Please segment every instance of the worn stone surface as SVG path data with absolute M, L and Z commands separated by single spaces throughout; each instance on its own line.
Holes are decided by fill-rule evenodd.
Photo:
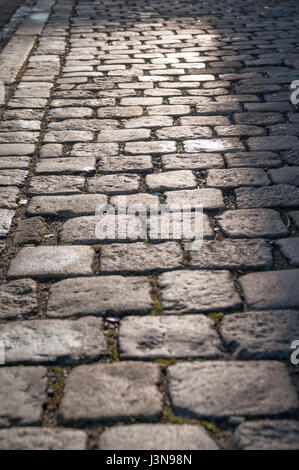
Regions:
M 150 191 L 165 191 L 173 189 L 191 189 L 196 188 L 197 184 L 194 176 L 191 171 L 187 170 L 183 170 L 181 171 L 171 171 L 163 173 L 157 173 L 146 176 L 146 184 Z
M 137 359 L 180 358 L 197 357 L 207 359 L 214 359 L 220 357 L 222 350 L 222 346 L 215 328 L 213 321 L 202 315 L 179 316 L 158 317 L 127 317 L 121 321 L 119 342 L 120 346 L 120 357 L 123 359 Z
M 299 264 L 299 239 L 298 237 L 296 238 L 288 238 L 280 240 L 279 240 L 275 243 L 279 246 L 280 250 L 284 256 L 288 261 L 290 265 L 294 266 L 298 266 Z
M 0 450 L 35 450 L 86 450 L 86 445 L 87 437 L 84 431 L 58 428 L 48 428 L 26 427 L 5 429 L 0 430 Z
M 175 412 L 179 415 L 202 418 L 227 418 L 231 416 L 273 416 L 294 411 L 298 406 L 298 400 L 296 392 L 292 385 L 286 366 L 276 361 L 224 362 L 213 361 L 204 363 L 179 363 L 169 367 L 168 372 L 170 387 L 170 394 Z M 200 389 L 200 393 L 193 392 Z
M 0 208 L 9 209 L 15 209 L 17 206 L 17 201 L 19 194 L 19 190 L 17 187 L 11 186 L 12 187 L 5 186 L 7 187 L 0 187 Z
M 0 289 L 0 320 L 9 319 L 23 318 L 22 317 L 33 313 L 37 307 L 36 290 L 36 282 L 30 279 L 22 279 L 24 280 L 11 281 L 6 284 L 3 284 Z
M 219 154 L 207 154 L 203 153 L 195 154 L 181 153 L 177 154 L 163 155 L 162 158 L 162 164 L 164 170 L 202 170 L 212 168 L 223 168 L 224 164 L 222 156 Z
M 238 308 L 241 304 L 239 296 L 235 290 L 232 278 L 227 271 L 176 271 L 169 273 L 165 273 L 160 276 L 159 281 L 161 290 L 162 302 L 164 308 L 167 313 L 182 313 L 211 312 Z
M 28 174 L 28 172 L 24 170 L 6 169 L 1 169 L 0 172 L 0 186 L 15 186 L 20 187 L 23 185 Z
M 128 426 L 117 426 L 106 429 L 101 435 L 99 439 L 99 448 L 102 450 L 191 450 L 217 450 L 218 446 L 204 429 L 200 426 L 184 424 L 182 425 L 156 424 L 136 424 Z
M 60 409 L 60 418 L 63 422 L 92 421 L 126 418 L 130 416 L 138 418 L 150 418 L 159 415 L 162 410 L 162 403 L 161 396 L 157 388 L 160 376 L 159 366 L 152 364 L 129 362 L 120 362 L 111 364 L 84 365 L 73 369 L 67 380 L 65 390 Z
M 220 373 L 209 373 L 199 386 L 192 384 L 198 374 L 187 370 L 180 386 L 194 404 L 180 409 L 188 412 L 199 399 L 207 430 L 215 418 L 232 409 L 239 415 L 227 415 L 215 440 L 221 449 L 233 448 L 234 429 L 249 417 L 296 420 L 298 414 L 278 392 L 287 395 L 293 388 L 274 361 L 290 363 L 297 327 L 298 294 L 299 124 L 294 84 L 298 78 L 298 2 L 291 0 L 255 2 L 251 0 L 142 1 L 104 0 L 99 2 L 39 0 L 33 5 L 27 0 L 16 11 L 10 23 L 4 26 L 3 5 L 9 0 L 0 0 L 2 48 L 0 54 L 5 87 L 0 87 L 0 273 L 0 329 L 4 329 L 14 347 L 8 350 L 8 369 L 20 363 L 27 370 L 33 364 L 49 364 L 47 403 L 39 406 L 42 425 L 15 436 L 15 448 L 71 448 L 71 437 L 63 438 L 62 422 L 65 418 L 70 432 L 94 419 L 97 427 L 108 424 L 108 431 L 86 432 L 74 441 L 74 448 L 98 448 L 100 434 L 116 433 L 115 446 L 132 448 L 132 438 L 140 448 L 181 448 L 214 446 L 182 424 L 168 390 L 167 369 L 170 364 L 186 361 L 186 367 L 212 367 L 211 360 L 218 364 Z M 113 367 L 123 368 L 131 357 L 136 369 L 142 360 L 153 362 L 160 357 L 163 374 L 159 387 L 168 401 L 149 406 L 150 415 L 143 415 L 146 406 L 133 377 L 129 384 L 134 393 L 129 396 L 125 385 L 118 392 L 118 375 L 110 381 Z M 109 368 L 104 378 L 105 394 L 90 373 L 85 385 L 80 373 L 73 381 L 80 406 L 72 405 L 71 391 L 67 392 L 67 418 L 60 411 L 61 386 L 70 371 L 59 368 L 80 363 Z M 118 422 L 114 429 L 110 418 L 100 418 L 105 404 L 112 403 L 111 414 Z M 0 433 L 0 443 L 13 448 L 13 437 Z M 262 446 L 268 436 L 266 428 L 256 432 Z M 121 425 L 129 425 L 133 437 L 123 438 Z M 79 327 L 82 342 L 72 343 L 74 329 Z M 134 430 L 146 420 L 152 423 L 139 434 Z M 28 424 L 8 418 L 14 428 Z M 61 444 L 53 436 L 56 428 L 61 429 Z M 296 367 L 289 370 L 297 388 Z M 175 225 L 184 209 L 183 223 Z M 21 0 L 11 0 L 13 10 Z M 288 440 L 281 436 L 282 449 Z M 279 411 L 281 402 L 289 409 Z M 241 365 L 245 372 L 234 372 Z
M 263 273 L 252 273 L 241 277 L 239 281 L 243 289 L 245 300 L 249 307 L 257 309 L 272 308 L 276 309 L 283 308 L 294 308 L 299 307 L 299 295 L 297 287 L 299 279 L 299 269 L 294 269 L 292 270 L 280 270 Z
M 193 208 L 197 208 L 202 206 L 203 210 L 221 209 L 225 207 L 221 190 L 212 188 L 199 188 L 201 189 L 189 190 L 184 190 L 167 192 L 164 194 L 168 197 L 166 198 L 167 204 L 174 204 L 189 205 Z
M 28 190 L 28 194 L 32 196 L 48 194 L 53 195 L 60 195 L 81 193 L 83 189 L 84 183 L 84 178 L 80 176 L 58 175 L 48 175 L 46 176 L 35 176 L 31 181 Z
M 88 190 L 90 193 L 117 194 L 128 194 L 138 192 L 140 180 L 140 178 L 138 175 L 127 173 L 129 174 L 110 174 L 100 175 L 90 179 L 88 183 Z
M 229 210 L 220 215 L 215 217 L 216 221 L 220 226 L 226 236 L 234 238 L 260 238 L 258 237 L 273 238 L 288 235 L 289 231 L 285 224 L 284 224 L 279 212 L 271 209 L 241 209 L 239 210 Z
M 270 184 L 270 181 L 267 175 L 262 169 L 246 168 L 236 169 L 214 169 L 208 170 L 207 182 L 207 186 L 212 187 L 228 188 L 246 186 L 265 186 Z
M 294 339 L 294 332 L 299 330 L 299 318 L 298 311 L 286 310 L 258 311 L 257 312 L 251 311 L 244 313 L 237 313 L 233 315 L 227 315 L 221 322 L 220 329 L 220 333 L 225 345 L 235 358 L 240 359 L 267 359 L 288 360 L 290 356 L 290 346 Z
M 5 349 L 5 364 L 47 364 L 51 363 L 62 364 L 72 364 L 75 362 L 91 361 L 96 359 L 106 353 L 106 344 L 103 332 L 103 327 L 102 320 L 91 317 L 87 317 L 75 321 L 63 320 L 32 320 L 0 325 L 0 340 Z
M 298 442 L 299 432 L 299 426 L 298 421 L 286 420 L 259 420 L 257 421 L 250 421 L 243 423 L 236 429 L 235 436 L 235 445 L 237 449 L 242 450 L 298 450 L 299 446 Z
M 225 154 L 225 159 L 229 168 L 240 168 L 245 167 L 262 168 L 277 167 L 281 165 L 281 157 L 273 152 L 236 152 L 238 153 Z
M 80 158 L 55 158 L 43 159 L 36 165 L 36 169 L 35 171 L 37 175 L 66 174 L 88 175 L 94 173 L 96 164 L 95 158 L 89 157 L 82 157 Z
M 242 188 L 236 189 L 236 200 L 238 208 L 270 207 L 289 208 L 297 207 L 299 203 L 299 188 L 291 185 L 282 184 L 272 186 L 256 188 Z
M 41 423 L 42 407 L 46 400 L 46 389 L 47 385 L 46 368 L 41 367 L 13 367 L 0 369 L 1 386 L 0 397 L 0 427 L 8 427 L 12 425 L 24 426 L 29 425 L 37 425 Z
M 66 217 L 71 217 L 95 214 L 97 208 L 107 203 L 107 197 L 102 194 L 79 194 L 81 195 L 57 196 L 38 196 L 31 198 L 27 211 L 28 215 L 34 216 L 35 215 Z
M 6 209 L 0 209 L 0 238 L 5 238 L 9 232 L 11 225 L 13 217 L 14 217 L 15 211 Z
M 130 244 L 113 244 L 103 245 L 101 249 L 101 254 L 100 271 L 106 273 L 121 273 L 132 272 L 137 273 L 151 271 L 158 271 L 171 270 L 182 266 L 183 253 L 179 245 L 173 242 L 168 242 L 160 244 L 152 244 L 139 242 Z
M 237 269 L 260 268 L 272 268 L 272 259 L 271 248 L 264 240 L 221 240 L 219 241 L 205 241 L 199 250 L 191 251 L 191 262 L 192 266 L 201 269 Z
M 68 279 L 52 285 L 48 302 L 47 317 L 62 317 L 96 315 L 104 315 L 113 314 L 117 315 L 134 314 L 143 314 L 147 313 L 151 310 L 153 303 L 150 294 L 150 285 L 146 277 L 140 277 L 105 276 L 105 277 L 82 278 Z
M 151 172 L 153 167 L 151 157 L 150 155 L 146 155 L 142 156 L 138 155 L 139 156 L 125 156 L 121 158 L 117 156 L 113 157 L 112 156 L 108 157 L 102 156 L 99 162 L 99 170 L 100 174 L 124 173 L 131 172 L 136 173 Z
M 45 224 L 44 220 L 40 217 L 34 217 L 30 218 L 21 220 L 17 227 L 16 232 L 14 238 L 14 242 L 18 244 L 24 244 L 28 243 L 39 244 L 43 237 L 45 230 Z
M 63 247 L 53 246 L 40 246 L 38 247 L 24 247 L 12 261 L 9 268 L 8 277 L 11 278 L 34 277 L 41 278 L 50 277 L 61 277 L 88 276 L 93 274 L 92 266 L 94 255 L 92 247 L 71 247 L 67 246 Z

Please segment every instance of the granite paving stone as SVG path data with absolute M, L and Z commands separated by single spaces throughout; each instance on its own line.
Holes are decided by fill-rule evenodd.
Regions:
M 288 235 L 289 231 L 287 227 L 284 223 L 279 212 L 272 209 L 240 209 L 236 210 L 230 210 L 223 212 L 221 215 L 214 217 L 223 232 L 227 237 L 238 238 L 276 238 Z
M 20 366 L 18 367 L 5 367 L 0 369 L 0 375 L 2 387 L 0 393 L 1 398 L 0 403 L 0 424 L 1 428 L 5 428 L 16 425 L 20 426 L 37 425 L 41 424 L 41 418 L 44 404 L 46 401 L 46 391 L 47 383 L 46 368 L 41 366 L 33 367 L 35 366 L 25 367 Z
M 228 240 L 224 239 L 219 241 L 205 241 L 199 250 L 195 250 L 191 251 L 191 263 L 194 268 L 205 269 L 239 269 L 262 268 L 271 268 L 273 264 L 271 249 L 265 241 L 257 239 L 251 240 Z
M 36 287 L 36 283 L 31 279 L 20 279 L 22 280 L 11 281 L 1 286 L 0 293 L 0 320 L 13 319 L 20 319 L 34 313 L 37 308 Z
M 72 364 L 78 362 L 88 362 L 99 358 L 107 353 L 106 348 L 106 343 L 103 332 L 103 326 L 102 319 L 91 317 L 86 317 L 75 321 L 65 320 L 29 320 L 0 325 L 0 342 L 4 344 L 5 354 L 5 363 L 8 365 L 12 364 L 16 365 L 35 364 Z
M 158 365 L 139 362 L 138 364 L 129 361 L 107 364 L 83 365 L 73 369 L 66 382 L 64 394 L 60 408 L 60 421 L 67 423 L 82 421 L 94 421 L 120 419 L 132 416 L 138 418 L 153 418 L 159 416 L 162 410 L 162 399 L 157 387 L 160 377 L 160 371 Z
M 89 276 L 93 274 L 92 268 L 94 253 L 92 247 L 48 246 L 40 246 L 36 247 L 24 247 L 11 262 L 8 273 L 9 279 L 27 277 L 47 278 L 83 276 Z
M 262 309 L 297 308 L 299 305 L 299 297 L 297 288 L 299 277 L 299 269 L 292 269 L 290 270 L 280 270 L 261 273 L 251 273 L 241 277 L 239 281 L 243 289 L 245 300 L 249 307 L 257 309 Z
M 74 217 L 88 215 L 94 215 L 97 208 L 102 206 L 107 203 L 107 197 L 102 194 L 73 194 L 75 195 L 63 196 L 36 196 L 31 198 L 27 210 L 27 214 L 31 216 L 42 215 L 42 216 L 65 217 Z
M 278 240 L 277 240 L 276 244 L 277 244 L 281 252 L 288 261 L 291 266 L 298 266 L 299 264 L 299 238 L 297 237 L 295 238 L 289 238 Z
M 100 271 L 104 273 L 124 273 L 129 272 L 138 273 L 150 271 L 159 271 L 170 270 L 182 267 L 182 258 L 183 254 L 179 245 L 174 242 L 168 242 L 160 244 L 153 244 L 138 242 L 131 244 L 113 244 L 103 245 L 101 249 L 101 254 Z
M 116 426 L 107 428 L 101 435 L 99 439 L 99 449 L 108 451 L 119 450 L 183 450 L 218 450 L 216 442 L 212 439 L 204 428 L 200 426 L 187 424 L 180 425 L 158 424 L 134 424 L 129 426 Z
M 259 420 L 255 421 L 248 421 L 237 427 L 235 434 L 235 445 L 238 450 L 288 450 L 299 450 L 298 442 L 299 426 L 298 421 L 288 420 Z
M 86 448 L 87 437 L 85 431 L 59 428 L 50 428 L 26 427 L 19 428 L 13 427 L 9 429 L 0 429 L 0 449 L 13 451 L 18 450 L 85 450 Z
M 288 310 L 270 310 L 257 312 L 251 311 L 225 316 L 221 322 L 220 329 L 220 333 L 225 346 L 233 355 L 233 357 L 239 360 L 255 360 L 262 359 L 289 360 L 290 356 L 290 346 L 294 338 L 294 332 L 299 330 L 299 318 L 298 311 Z
M 207 359 L 215 359 L 220 357 L 222 353 L 222 345 L 219 338 L 212 320 L 203 315 L 177 316 L 174 315 L 166 317 L 127 317 L 121 321 L 119 340 L 120 355 L 121 359 L 146 359 L 169 358 L 173 357 L 180 358 L 197 357 Z
M 116 315 L 137 314 L 144 314 L 149 313 L 152 307 L 153 303 L 150 293 L 150 285 L 147 277 L 126 277 L 114 275 L 112 276 L 85 278 L 67 279 L 59 282 L 52 285 L 48 303 L 47 316 L 51 318 L 66 318 L 72 316 L 76 317 L 92 315 L 105 315 L 112 314 Z
M 292 385 L 288 371 L 285 365 L 276 361 L 233 361 L 229 362 L 211 361 L 202 363 L 178 363 L 169 367 L 168 372 L 170 387 L 170 394 L 175 412 L 180 415 L 199 418 L 221 419 L 236 416 L 256 417 L 271 416 L 294 412 L 298 407 L 298 399 L 295 389 Z M 200 393 L 193 392 L 200 389 Z
M 231 309 L 237 309 L 242 305 L 239 296 L 234 287 L 233 279 L 228 271 L 218 270 L 220 271 L 176 271 L 168 273 L 163 273 L 159 278 L 159 282 L 161 290 L 161 295 L 163 307 L 167 313 L 206 313 Z

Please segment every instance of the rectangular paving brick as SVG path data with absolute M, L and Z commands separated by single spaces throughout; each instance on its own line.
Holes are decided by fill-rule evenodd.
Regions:
M 286 310 L 270 310 L 257 312 L 251 311 L 244 313 L 237 313 L 225 316 L 221 322 L 220 328 L 221 336 L 227 349 L 232 353 L 234 358 L 243 360 L 250 359 L 289 360 L 290 356 L 290 346 L 294 339 L 294 331 L 298 331 L 299 325 L 299 318 L 298 311 Z
M 110 364 L 84 365 L 73 369 L 67 381 L 60 409 L 60 418 L 63 422 L 94 421 L 126 418 L 131 416 L 138 418 L 152 418 L 158 416 L 162 410 L 162 399 L 157 387 L 160 377 L 160 371 L 158 365 L 139 362 L 138 364 L 129 361 Z M 111 387 L 115 391 L 111 395 Z
M 245 301 L 250 308 L 260 309 L 271 308 L 275 309 L 284 308 L 297 308 L 299 305 L 299 296 L 297 287 L 299 279 L 299 269 L 291 269 L 289 270 L 280 270 L 262 273 L 253 273 L 242 276 L 239 280 L 244 292 Z
M 47 312 L 47 316 L 53 318 L 65 318 L 73 316 L 76 317 L 92 315 L 100 315 L 104 316 L 110 314 L 120 316 L 128 314 L 144 314 L 149 313 L 152 307 L 153 303 L 150 293 L 151 288 L 147 277 L 125 277 L 124 276 L 110 276 L 86 278 L 67 279 L 54 284 L 51 286 Z
M 81 276 L 89 276 L 93 274 L 92 263 L 93 265 L 94 252 L 91 247 L 49 246 L 41 246 L 37 247 L 26 247 L 22 248 L 15 258 L 11 262 L 8 274 L 8 278 L 38 277 L 36 278 L 55 278 Z
M 107 202 L 107 197 L 102 194 L 73 194 L 75 195 L 63 196 L 37 196 L 31 198 L 27 211 L 27 215 L 38 215 L 60 217 L 72 217 L 88 215 L 94 215 L 98 207 L 100 207 Z
M 289 234 L 289 231 L 287 227 L 284 223 L 278 211 L 270 209 L 240 209 L 236 210 L 229 210 L 224 212 L 220 215 L 215 217 L 215 219 L 220 226 L 222 231 L 227 237 L 238 238 L 257 238 L 261 237 L 268 238 L 276 238 L 280 236 L 284 236 Z
M 102 246 L 101 251 L 100 271 L 104 273 L 124 273 L 129 272 L 138 273 L 152 271 L 158 271 L 171 270 L 182 266 L 182 251 L 180 246 L 173 242 L 168 242 L 160 244 L 153 244 L 138 242 L 127 244 L 110 244 Z
M 0 396 L 0 425 L 2 429 L 16 424 L 20 426 L 37 425 L 41 424 L 43 408 L 47 398 L 46 392 L 47 382 L 47 371 L 45 367 L 23 367 L 13 367 L 5 368 L 3 366 L 0 370 L 1 387 Z
M 162 274 L 159 279 L 163 308 L 168 313 L 205 313 L 239 308 L 241 304 L 239 296 L 234 287 L 233 280 L 228 271 L 175 271 L 174 272 Z
M 179 363 L 172 366 L 167 370 L 170 384 L 170 394 L 175 412 L 180 415 L 189 417 L 223 419 L 232 416 L 246 416 L 250 417 L 265 416 L 272 416 L 294 412 L 298 407 L 298 398 L 289 376 L 288 371 L 285 365 L 275 361 L 226 362 L 213 361 L 205 363 Z M 194 390 L 200 390 L 202 393 L 194 393 Z
M 214 359 L 220 357 L 222 350 L 222 346 L 214 325 L 212 321 L 203 315 L 189 315 L 191 316 L 145 317 L 127 317 L 121 321 L 119 338 L 120 348 L 120 357 L 123 359 L 146 359 L 169 358 L 174 357 L 178 358 L 197 357 L 208 359 Z

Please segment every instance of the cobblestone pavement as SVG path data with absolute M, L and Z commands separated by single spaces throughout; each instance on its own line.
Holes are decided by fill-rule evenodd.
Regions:
M 0 304 L 0 343 L 3 365 L 0 369 L 0 448 L 127 449 L 293 449 L 299 447 L 298 366 L 290 364 L 298 359 L 290 344 L 299 338 L 299 116 L 291 97 L 290 84 L 299 79 L 298 1 L 168 0 L 124 1 L 39 0 L 0 53 L 0 79 L 6 83 L 7 98 L 0 115 L 0 245 L 2 250 Z M 149 241 L 102 240 L 96 230 L 96 208 L 107 202 L 115 205 L 120 193 L 132 202 L 202 201 L 204 209 L 204 244 L 200 251 L 187 251 L 183 240 L 172 237 Z

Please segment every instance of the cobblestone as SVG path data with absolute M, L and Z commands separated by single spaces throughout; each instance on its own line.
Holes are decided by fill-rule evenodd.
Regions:
M 191 315 L 187 317 L 170 316 L 166 317 L 128 317 L 121 321 L 120 334 L 120 357 L 123 359 L 146 359 L 169 358 L 173 357 L 177 358 L 198 357 L 208 359 L 214 359 L 220 357 L 222 350 L 222 346 L 212 321 L 202 315 Z
M 22 428 L 0 429 L 0 450 L 35 450 L 85 450 L 86 446 L 87 436 L 83 431 L 57 428 L 48 428 L 26 427 L 20 427 Z
M 1 395 L 0 406 L 0 424 L 2 428 L 8 427 L 15 424 L 20 426 L 37 425 L 41 423 L 42 407 L 46 400 L 46 389 L 47 383 L 46 372 L 46 368 L 42 367 L 12 367 L 8 368 L 0 368 L 0 375 L 2 385 L 0 395 Z
M 177 1 L 172 2 L 113 0 L 91 2 L 80 0 L 25 0 L 8 25 L 4 15 L 0 56 L 0 80 L 5 82 L 4 96 L 0 96 L 0 371 L 3 384 L 0 394 L 0 447 L 6 449 L 222 449 L 297 448 L 298 393 L 296 366 L 288 368 L 298 327 L 299 207 L 299 119 L 291 84 L 298 79 L 298 2 L 294 0 L 253 2 L 249 0 Z M 190 237 L 172 224 L 178 215 L 168 217 L 164 210 L 174 203 L 194 213 L 184 213 L 182 229 L 189 220 L 194 233 L 197 213 L 203 209 L 203 242 L 196 251 Z M 222 420 L 216 436 L 206 434 L 218 419 Z M 202 427 L 188 418 L 204 420 Z M 0 0 L 0 10 L 6 7 L 7 0 Z
M 273 416 L 294 411 L 298 406 L 298 400 L 295 390 L 292 386 L 285 365 L 275 361 L 225 362 L 218 362 L 213 361 L 206 363 L 187 363 L 175 364 L 169 368 L 170 392 L 175 411 L 180 415 L 201 418 L 210 418 L 219 419 L 232 416 L 242 416 L 255 417 L 268 415 Z M 194 389 L 200 390 L 201 394 L 195 394 Z M 234 387 L 230 387 L 233 380 Z
M 156 417 L 162 410 L 161 396 L 156 386 L 159 380 L 159 366 L 152 364 L 129 362 L 121 363 L 89 365 L 80 366 L 72 371 L 67 381 L 60 409 L 60 415 L 63 422 L 90 421 L 113 419 L 121 419 L 130 416 L 138 418 L 145 418 Z M 110 393 L 113 388 L 113 394 Z
M 299 296 L 297 293 L 296 285 L 298 284 L 299 276 L 299 270 L 293 269 L 295 270 L 281 270 L 264 273 L 256 273 L 248 274 L 240 278 L 240 283 L 244 291 L 245 302 L 251 307 L 257 309 L 272 308 L 295 308 L 299 306 Z
M 241 210 L 234 211 L 230 210 L 225 212 L 219 216 L 216 216 L 216 220 L 226 236 L 234 238 L 256 238 L 263 237 L 268 238 L 284 236 L 289 234 L 289 230 L 283 222 L 279 212 L 271 209 L 239 209 Z
M 182 449 L 187 450 L 217 450 L 218 446 L 203 428 L 199 426 L 185 424 L 181 425 L 157 424 L 139 424 L 127 426 L 117 426 L 106 429 L 99 439 L 99 449 L 104 450 L 176 450 Z
M 265 420 L 263 421 L 250 421 L 243 423 L 236 429 L 235 438 L 235 444 L 238 450 L 298 450 L 298 441 L 299 427 L 297 421 L 283 420 Z
M 177 271 L 169 273 L 165 273 L 160 276 L 160 284 L 163 307 L 167 313 L 192 313 L 201 312 L 205 313 L 230 309 L 235 309 L 240 307 L 240 300 L 238 295 L 234 288 L 233 281 L 230 275 L 227 271 Z M 197 285 L 201 285 L 199 290 Z
M 91 317 L 86 317 L 76 321 L 60 320 L 36 320 L 17 322 L 12 324 L 0 325 L 0 340 L 5 347 L 6 352 L 5 359 L 5 364 L 48 364 L 53 363 L 60 364 L 64 364 L 87 361 L 88 362 L 106 354 L 106 344 L 103 332 L 103 327 L 102 320 Z
M 92 275 L 93 250 L 89 247 L 74 247 L 40 246 L 35 248 L 29 247 L 24 247 L 13 260 L 10 265 L 8 274 L 9 278 L 36 277 L 40 278 L 51 277 L 81 276 Z
M 147 278 L 136 277 L 108 276 L 103 277 L 68 279 L 55 284 L 51 287 L 47 313 L 48 318 L 59 317 L 63 318 L 72 316 L 101 315 L 116 314 L 114 315 L 137 314 L 144 314 L 149 312 L 152 306 L 153 302 L 150 295 L 150 286 Z
M 261 311 L 257 312 L 251 311 L 244 313 L 228 315 L 222 320 L 220 327 L 220 333 L 225 345 L 236 359 L 265 359 L 288 360 L 290 353 L 290 344 L 292 343 L 294 334 L 298 327 L 298 312 L 290 310 L 276 310 L 272 311 Z

